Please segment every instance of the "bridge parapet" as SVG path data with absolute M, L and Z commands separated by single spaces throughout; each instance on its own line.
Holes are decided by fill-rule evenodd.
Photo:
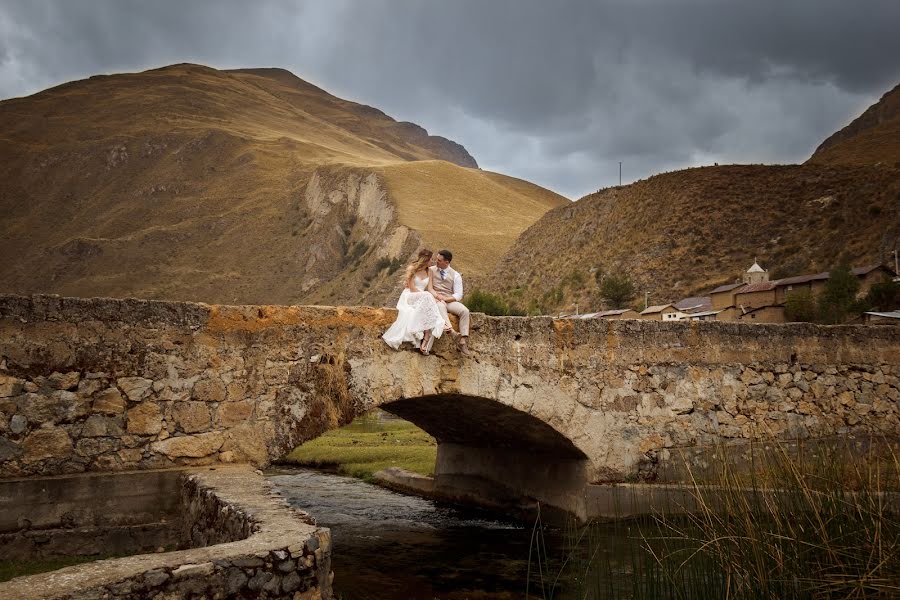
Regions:
M 481 461 L 495 449 L 506 465 L 535 456 L 556 457 L 590 482 L 654 476 L 676 448 L 769 436 L 792 438 L 859 432 L 900 433 L 900 329 L 891 327 L 732 324 L 715 322 L 579 321 L 474 315 L 471 344 L 475 357 L 461 358 L 448 340 L 439 340 L 432 356 L 388 349 L 379 337 L 396 315 L 394 310 L 357 307 L 216 306 L 193 303 L 0 295 L 0 473 L 5 476 L 243 462 L 265 465 L 299 444 L 378 406 L 400 413 L 429 430 L 446 447 L 447 469 L 461 468 L 460 447 L 476 448 Z M 497 476 L 496 469 L 487 467 L 476 474 Z

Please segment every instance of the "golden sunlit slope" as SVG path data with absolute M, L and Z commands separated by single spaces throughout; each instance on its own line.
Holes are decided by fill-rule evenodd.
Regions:
M 772 278 L 828 270 L 844 252 L 855 266 L 888 260 L 900 237 L 900 168 L 844 165 L 732 166 L 696 168 L 663 174 L 626 186 L 606 189 L 549 212 L 523 234 L 499 263 L 494 276 L 505 296 L 520 307 L 543 311 L 570 310 L 577 304 L 581 312 L 604 309 L 592 268 L 605 274 L 628 275 L 636 284 L 635 304 L 642 305 L 644 292 L 650 292 L 650 304 L 659 304 L 702 293 L 739 277 L 756 260 L 770 271 Z M 521 274 L 511 279 L 508 273 Z
M 808 162 L 812 164 L 876 164 L 880 163 L 900 167 L 900 84 L 884 95 L 878 102 L 867 109 L 863 114 L 848 125 L 825 140 L 816 150 Z
M 457 230 L 476 232 L 487 223 L 477 215 L 479 203 L 491 211 L 498 201 L 508 203 L 512 216 L 495 246 L 479 246 L 478 266 L 490 268 L 516 234 L 564 199 L 539 187 L 480 171 L 463 147 L 409 124 L 399 123 L 375 109 L 340 99 L 280 69 L 227 72 L 196 65 L 176 65 L 141 73 L 94 77 L 49 89 L 29 97 L 0 101 L 0 254 L 0 291 L 25 293 L 44 292 L 83 296 L 102 295 L 249 303 L 389 303 L 396 286 L 396 266 L 424 243 L 435 243 L 414 228 L 421 222 L 405 218 L 406 191 L 421 176 L 432 182 L 426 202 L 439 211 L 463 189 L 473 209 L 456 216 Z M 414 177 L 402 167 L 422 164 Z
M 397 204 L 399 222 L 417 231 L 433 249 L 447 248 L 454 252 L 454 267 L 461 272 L 472 276 L 489 274 L 498 254 L 503 254 L 523 231 L 534 222 L 533 215 L 570 202 L 562 196 L 520 180 L 494 173 L 462 168 L 444 161 L 422 161 L 381 167 L 376 170 L 384 177 L 388 189 Z M 462 223 L 477 223 L 478 227 L 465 227 Z

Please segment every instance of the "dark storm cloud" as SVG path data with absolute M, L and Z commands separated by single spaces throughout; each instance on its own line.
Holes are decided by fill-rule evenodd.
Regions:
M 893 0 L 836 1 L 832 0 L 681 0 L 558 1 L 528 0 L 384 0 L 279 2 L 207 1 L 29 1 L 0 3 L 0 96 L 18 95 L 92 73 L 149 68 L 176 62 L 199 62 L 217 67 L 282 66 L 340 96 L 379 107 L 398 119 L 413 121 L 464 144 L 484 167 L 532 180 L 573 197 L 618 182 L 618 161 L 622 161 L 625 182 L 661 171 L 714 162 L 793 162 L 805 160 L 819 142 L 858 114 L 900 80 L 900 2 Z

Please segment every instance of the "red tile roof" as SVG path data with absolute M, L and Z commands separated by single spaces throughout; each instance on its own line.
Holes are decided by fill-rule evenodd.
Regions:
M 732 290 L 743 285 L 743 283 L 736 283 L 732 284 L 726 284 L 718 287 L 712 290 L 709 294 L 714 294 L 718 293 Z
M 735 292 L 736 295 L 741 294 L 765 291 L 773 290 L 776 286 L 776 282 L 769 281 L 766 281 L 753 284 L 749 284 L 743 287 Z

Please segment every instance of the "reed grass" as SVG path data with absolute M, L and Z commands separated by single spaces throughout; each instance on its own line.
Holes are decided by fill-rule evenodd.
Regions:
M 640 598 L 665 599 L 733 598 L 738 599 L 900 598 L 900 464 L 897 440 L 877 438 L 863 444 L 807 447 L 770 442 L 749 447 L 750 468 L 734 459 L 734 451 L 720 447 L 713 475 L 698 476 L 685 464 L 690 477 L 688 503 L 678 498 L 643 518 L 595 522 L 580 528 L 571 526 L 566 536 L 571 541 L 561 569 L 551 579 L 548 572 L 540 573 L 539 580 L 564 581 L 563 585 L 541 587 L 541 598 Z M 546 569 L 546 557 L 534 569 Z M 742 448 L 742 459 L 749 451 Z

